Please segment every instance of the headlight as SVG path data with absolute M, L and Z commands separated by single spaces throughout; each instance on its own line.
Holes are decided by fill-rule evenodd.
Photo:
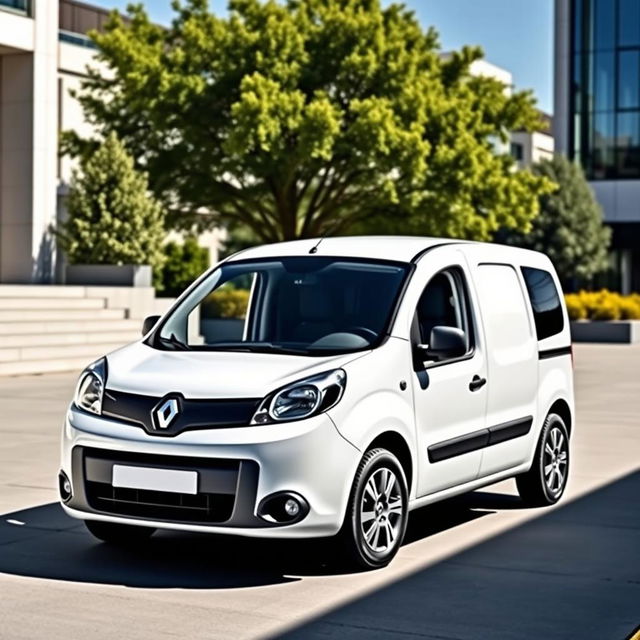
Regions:
M 251 421 L 252 425 L 280 422 L 303 419 L 323 412 L 336 405 L 342 397 L 346 383 L 346 374 L 341 368 L 300 380 L 273 393 L 264 398 Z
M 101 415 L 103 397 L 106 380 L 107 370 L 106 359 L 102 358 L 89 366 L 81 375 L 76 390 L 74 400 L 74 404 L 80 409 L 99 415 Z

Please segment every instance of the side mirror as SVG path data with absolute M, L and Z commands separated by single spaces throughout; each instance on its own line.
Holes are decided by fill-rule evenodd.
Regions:
M 426 357 L 437 361 L 460 357 L 466 353 L 467 349 L 467 340 L 465 332 L 455 327 L 443 326 L 436 326 L 432 328 L 429 345 L 423 348 Z
M 157 324 L 161 317 L 160 315 L 153 315 L 145 318 L 143 322 L 142 331 L 143 336 L 147 335 L 154 327 Z

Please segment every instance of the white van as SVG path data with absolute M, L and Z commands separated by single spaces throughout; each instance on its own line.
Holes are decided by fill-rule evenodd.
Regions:
M 498 245 L 413 237 L 348 237 L 288 242 L 244 250 L 215 266 L 192 285 L 165 316 L 146 319 L 143 338 L 93 363 L 81 376 L 64 425 L 59 486 L 63 508 L 103 541 L 125 543 L 142 540 L 158 528 L 285 538 L 333 536 L 352 561 L 366 568 L 387 565 L 401 544 L 410 510 L 514 476 L 523 501 L 530 505 L 554 504 L 564 492 L 569 468 L 569 440 L 575 424 L 569 323 L 555 270 L 543 254 Z

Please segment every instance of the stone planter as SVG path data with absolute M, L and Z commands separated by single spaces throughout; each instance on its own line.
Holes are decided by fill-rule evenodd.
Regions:
M 75 264 L 66 266 L 66 284 L 71 285 L 106 286 L 150 287 L 152 282 L 152 268 L 148 265 L 107 265 Z
M 613 343 L 622 343 L 627 344 L 636 343 L 640 343 L 640 320 L 623 320 L 619 321 L 572 321 L 570 324 L 572 342 Z

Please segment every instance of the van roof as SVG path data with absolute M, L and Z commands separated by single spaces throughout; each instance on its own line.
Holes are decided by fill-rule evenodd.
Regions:
M 383 259 L 401 262 L 411 262 L 418 254 L 437 245 L 467 243 L 462 240 L 411 236 L 347 236 L 343 237 L 318 238 L 290 241 L 254 247 L 240 252 L 231 257 L 231 260 L 264 258 L 286 256 L 296 256 L 309 255 L 315 246 L 318 250 L 313 253 L 318 256 L 341 256 L 359 258 Z

